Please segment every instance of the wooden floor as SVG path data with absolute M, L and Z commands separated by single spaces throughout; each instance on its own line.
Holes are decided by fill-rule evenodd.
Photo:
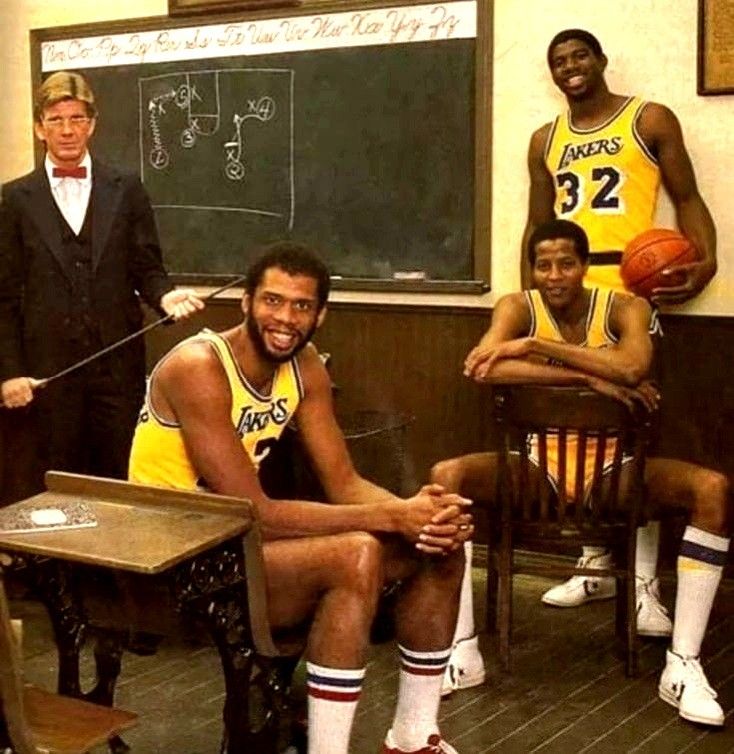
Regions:
M 675 710 L 657 698 L 657 682 L 664 659 L 665 643 L 643 642 L 638 679 L 626 680 L 613 634 L 613 604 L 601 601 L 572 611 L 543 607 L 538 599 L 551 582 L 517 575 L 515 582 L 514 668 L 510 675 L 498 671 L 491 636 L 480 636 L 490 675 L 485 686 L 457 693 L 441 703 L 440 722 L 444 736 L 462 754 L 483 754 L 487 752 L 638 752 L 646 754 L 661 752 L 734 752 L 734 582 L 726 582 L 719 593 L 703 650 L 704 666 L 728 718 L 724 730 L 712 731 L 680 720 Z M 139 725 L 124 736 L 135 754 L 217 754 L 219 743 L 223 689 L 217 652 L 209 645 L 177 642 L 164 643 L 154 657 L 126 656 L 119 687 L 118 704 L 141 714 Z M 373 648 L 353 736 L 351 754 L 378 754 L 383 735 L 391 721 L 397 679 L 394 645 L 388 644 Z M 56 658 L 44 612 L 35 602 L 14 601 L 13 612 L 24 617 L 24 647 L 27 679 L 54 688 Z M 480 571 L 475 570 L 478 622 L 481 626 L 483 582 Z M 669 606 L 675 597 L 672 579 L 663 580 L 663 599 Z M 85 674 L 91 674 L 91 663 L 85 658 Z

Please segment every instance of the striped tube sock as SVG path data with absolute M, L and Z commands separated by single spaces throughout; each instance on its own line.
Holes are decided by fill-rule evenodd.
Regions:
M 715 595 L 719 585 L 726 560 L 730 540 L 689 525 L 685 530 L 677 563 L 677 591 L 672 646 L 672 651 L 683 657 L 698 657 Z
M 451 653 L 451 647 L 439 651 L 425 652 L 417 652 L 398 645 L 401 662 L 397 704 L 392 727 L 392 739 L 397 748 L 406 751 L 414 751 L 426 746 L 429 736 L 438 732 L 437 716 L 443 675 Z
M 354 715 L 361 692 L 365 669 L 342 669 L 330 668 L 307 662 L 308 714 L 308 754 L 344 754 L 348 751 L 350 734 Z

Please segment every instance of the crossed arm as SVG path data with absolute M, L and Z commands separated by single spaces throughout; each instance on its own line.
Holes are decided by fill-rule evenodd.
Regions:
M 480 342 L 469 354 L 465 362 L 464 374 L 478 382 L 497 384 L 519 384 L 524 383 L 585 386 L 623 401 L 629 405 L 634 400 L 639 400 L 651 410 L 656 408 L 659 397 L 656 389 L 643 382 L 652 361 L 652 344 L 647 330 L 650 318 L 650 306 L 644 299 L 622 296 L 615 297 L 609 323 L 618 335 L 618 342 L 605 348 L 587 348 L 569 343 L 546 340 L 528 336 L 531 316 L 523 293 L 514 293 L 500 299 L 494 311 L 492 325 Z

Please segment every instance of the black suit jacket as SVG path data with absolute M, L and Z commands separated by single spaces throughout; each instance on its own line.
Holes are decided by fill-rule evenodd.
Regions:
M 69 342 L 72 305 L 71 262 L 63 254 L 61 228 L 45 170 L 43 166 L 31 173 L 3 186 L 0 208 L 0 381 L 19 376 L 48 377 L 67 366 L 73 359 Z M 92 213 L 92 275 L 90 313 L 98 325 L 103 345 L 107 345 L 142 327 L 142 314 L 137 294 L 157 310 L 161 296 L 172 288 L 164 268 L 152 209 L 145 191 L 138 177 L 121 173 L 94 160 L 90 202 Z M 143 338 L 115 353 L 114 371 L 122 387 L 140 390 L 145 370 Z

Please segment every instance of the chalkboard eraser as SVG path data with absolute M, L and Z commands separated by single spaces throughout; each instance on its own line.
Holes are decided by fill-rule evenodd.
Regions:
M 420 271 L 417 270 L 413 271 L 395 271 L 392 276 L 394 280 L 413 281 L 421 281 L 426 280 L 427 276 L 425 271 Z

